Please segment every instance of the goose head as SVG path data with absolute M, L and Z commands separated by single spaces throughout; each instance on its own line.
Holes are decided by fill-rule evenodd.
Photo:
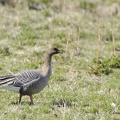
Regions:
M 48 52 L 49 55 L 59 54 L 60 52 L 60 50 L 58 49 L 59 48 L 53 47 L 49 49 Z

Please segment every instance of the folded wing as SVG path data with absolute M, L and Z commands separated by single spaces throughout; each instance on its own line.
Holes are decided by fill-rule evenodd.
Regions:
M 20 87 L 30 83 L 34 81 L 39 78 L 40 78 L 40 71 L 36 70 L 25 70 L 27 71 L 23 71 L 13 75 L 5 76 L 0 77 L 0 87 L 6 89 L 11 90 L 17 92 L 19 92 Z

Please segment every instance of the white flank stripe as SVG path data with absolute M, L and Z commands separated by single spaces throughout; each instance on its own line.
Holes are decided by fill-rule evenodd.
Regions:
M 2 86 L 1 88 L 5 89 L 19 93 L 20 87 L 16 87 L 12 85 L 7 85 L 9 86 Z

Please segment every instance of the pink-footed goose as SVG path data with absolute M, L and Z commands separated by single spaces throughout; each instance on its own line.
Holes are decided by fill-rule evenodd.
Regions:
M 57 48 L 53 47 L 54 48 L 49 49 L 47 53 L 46 60 L 41 70 L 26 70 L 13 75 L 5 76 L 0 77 L 0 88 L 6 89 L 9 90 L 16 92 L 20 94 L 19 97 L 19 101 L 17 102 L 21 103 L 21 100 L 22 96 L 26 95 L 30 96 L 30 104 L 35 104 L 33 103 L 33 99 L 32 95 L 37 93 L 43 90 L 47 84 L 51 75 L 52 71 L 51 64 L 51 60 L 53 55 L 56 54 L 60 53 L 60 52 Z

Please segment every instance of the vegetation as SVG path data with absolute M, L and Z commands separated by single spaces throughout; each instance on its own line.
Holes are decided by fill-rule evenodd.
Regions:
M 97 0 L 77 0 L 40 0 L 30 0 L 27 5 L 26 2 L 22 0 L 18 0 L 14 8 L 8 5 L 4 6 L 0 5 L 0 34 L 0 75 L 2 76 L 16 73 L 22 70 L 31 69 L 39 69 L 42 65 L 44 61 L 44 54 L 50 46 L 56 46 L 63 51 L 63 54 L 54 56 L 53 61 L 53 74 L 48 86 L 40 93 L 34 96 L 35 105 L 31 106 L 28 104 L 29 97 L 23 97 L 22 105 L 15 104 L 18 99 L 18 94 L 6 90 L 0 89 L 0 120 L 31 120 L 39 120 L 43 119 L 48 120 L 109 120 L 120 120 L 120 47 L 120 24 L 119 20 L 120 16 L 120 11 L 119 0 L 107 0 L 103 1 Z M 43 9 L 38 11 L 33 9 L 29 10 L 29 4 L 42 5 Z

